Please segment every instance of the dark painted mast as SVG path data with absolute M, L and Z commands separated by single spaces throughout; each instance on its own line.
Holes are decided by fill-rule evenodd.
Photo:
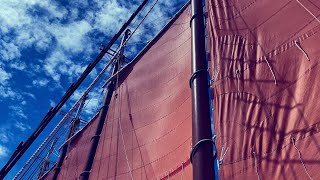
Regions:
M 38 179 L 40 179 L 46 172 L 47 171 L 48 171 L 50 163 L 50 157 L 52 154 L 54 150 L 54 147 L 58 139 L 56 138 L 52 143 L 50 148 L 46 156 L 42 162 L 41 163 L 41 167 L 38 175 Z
M 111 81 L 108 87 L 108 91 L 107 91 L 101 108 L 98 117 L 98 124 L 96 129 L 95 134 L 91 139 L 91 143 L 89 151 L 87 157 L 86 163 L 83 171 L 80 175 L 80 180 L 85 180 L 89 179 L 90 173 L 93 163 L 97 148 L 99 143 L 100 137 L 107 114 L 112 95 L 116 87 L 116 80 L 112 80 L 114 81 Z M 130 36 L 131 32 L 130 30 L 126 30 L 125 34 L 121 42 L 120 47 L 119 53 L 117 54 L 115 58 L 117 58 L 114 65 L 113 75 L 118 72 L 119 66 L 123 60 L 123 54 L 127 39 Z
M 205 42 L 205 33 L 204 20 L 203 7 L 202 0 L 191 0 L 192 17 L 191 18 L 192 44 L 192 75 L 190 81 L 190 85 L 192 89 L 192 145 L 193 147 L 190 155 L 190 159 L 192 163 L 193 167 L 193 179 L 196 180 L 215 179 L 214 166 L 213 145 L 211 125 L 209 97 L 208 90 L 209 86 L 208 81 L 207 63 L 206 59 Z
M 67 135 L 66 138 L 67 141 L 72 137 L 77 130 L 79 126 L 80 122 L 80 115 L 82 111 L 85 104 L 85 102 L 87 98 L 87 93 L 86 96 L 83 98 L 81 103 L 79 107 L 76 115 L 73 119 L 71 123 L 71 126 Z M 61 168 L 62 165 L 68 151 L 70 143 L 65 143 L 62 148 L 59 158 L 54 168 L 54 172 L 53 179 L 57 179 L 58 176 L 60 172 Z
M 3 179 L 17 162 L 40 134 L 66 102 L 80 85 L 89 74 L 100 61 L 116 41 L 129 25 L 136 16 L 146 4 L 149 0 L 144 0 L 134 13 L 132 14 L 128 20 L 121 28 L 113 37 L 107 45 L 103 47 L 101 51 L 92 63 L 90 63 L 81 75 L 77 81 L 70 86 L 57 105 L 49 110 L 37 128 L 25 142 L 21 142 L 13 153 L 8 161 L 0 171 L 0 179 Z

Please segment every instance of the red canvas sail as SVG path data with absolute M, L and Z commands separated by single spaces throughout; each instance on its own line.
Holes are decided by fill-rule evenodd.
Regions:
M 320 0 L 281 0 L 277 1 L 263 0 L 213 0 L 207 2 L 208 14 L 208 25 L 210 44 L 210 58 L 212 62 L 212 75 L 214 96 L 213 100 L 214 112 L 214 127 L 217 138 L 217 144 L 219 156 L 225 155 L 219 171 L 220 179 L 320 179 L 319 166 L 320 161 L 319 150 L 320 135 L 319 137 L 320 110 L 319 95 L 320 82 L 317 76 L 320 72 L 318 64 L 320 55 L 319 43 L 320 20 L 319 22 Z
M 142 54 L 116 79 L 118 86 L 113 94 L 94 160 L 89 179 L 131 179 L 160 179 L 164 178 L 177 179 L 191 179 L 192 175 L 191 166 L 189 159 L 189 155 L 191 147 L 191 92 L 188 81 L 191 73 L 191 38 L 189 21 L 190 17 L 190 9 L 185 6 L 182 10 L 158 36 L 144 49 Z M 61 168 L 58 179 L 72 179 L 79 178 L 84 166 L 91 138 L 98 120 L 93 119 L 89 125 L 71 141 L 69 150 Z M 50 170 L 42 179 L 51 179 L 54 170 Z
M 320 72 L 318 65 L 320 54 L 319 44 L 320 40 L 320 0 L 281 0 L 277 1 L 263 0 L 207 0 L 206 5 L 206 22 L 208 58 L 210 66 L 214 127 L 216 138 L 216 148 L 220 162 L 218 174 L 220 179 L 320 179 L 320 175 L 317 171 L 320 163 L 319 144 L 320 119 L 318 97 L 320 86 L 317 76 Z M 189 85 L 189 80 L 191 73 L 191 53 L 190 8 L 186 5 L 156 37 L 146 47 L 128 67 L 116 77 L 116 89 L 113 94 L 88 179 L 192 179 L 192 168 L 189 158 L 191 147 L 191 117 L 191 91 Z M 62 164 L 58 179 L 78 179 L 83 172 L 91 141 L 97 127 L 98 119 L 93 118 L 89 124 L 70 141 L 70 146 Z M 52 179 L 55 169 L 54 167 L 41 179 Z

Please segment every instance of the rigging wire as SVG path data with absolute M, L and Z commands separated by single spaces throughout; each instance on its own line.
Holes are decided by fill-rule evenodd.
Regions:
M 274 82 L 276 86 L 278 85 L 277 82 L 277 80 L 274 72 L 266 56 L 264 56 L 264 60 L 265 60 L 271 72 L 274 79 Z
M 317 18 L 319 17 L 317 17 L 305 6 L 298 0 L 295 0 L 310 14 L 315 20 L 317 20 L 320 24 L 320 20 Z
M 40 151 L 37 151 L 42 148 L 45 143 L 49 141 L 48 139 L 51 137 L 53 137 L 54 133 L 58 131 L 62 126 L 63 121 L 64 121 L 68 118 L 64 118 L 67 117 L 71 114 L 69 112 L 75 109 L 71 108 L 71 109 L 58 124 L 45 140 L 39 147 L 37 150 L 34 154 L 36 154 Z M 139 27 L 142 23 L 144 20 L 148 15 L 156 4 L 157 4 L 158 0 L 153 4 L 153 5 L 149 11 L 148 11 L 146 15 L 141 21 L 131 35 L 127 40 L 128 41 L 129 39 Z M 28 165 L 29 164 L 28 162 L 24 165 Z M 32 158 L 34 156 L 31 156 L 31 159 L 28 160 L 31 160 Z M 109 65 L 111 61 L 110 61 L 107 66 Z M 20 171 L 24 169 L 22 167 L 22 169 Z M 20 174 L 18 172 L 18 174 L 16 176 Z M 92 84 L 95 83 L 94 81 Z M 75 106 L 77 103 L 76 101 Z M 97 76 L 96 80 L 98 78 Z M 90 84 L 89 88 L 91 86 Z M 80 97 L 79 101 L 81 99 Z
M 48 136 L 33 154 L 26 163 L 15 176 L 13 179 L 17 179 L 18 177 L 22 172 L 39 152 L 45 144 L 49 143 L 48 142 L 61 127 L 63 123 L 67 120 L 80 104 L 81 102 L 93 88 L 97 82 L 101 77 L 114 60 L 114 59 L 108 62 L 106 66 L 102 69 L 98 75 L 89 86 L 82 95 L 74 104 L 68 112 L 69 113 L 65 114 L 61 121 L 59 122 Z
M 130 173 L 131 179 L 133 180 L 133 176 L 129 161 L 127 153 L 125 144 L 124 139 L 122 127 L 121 122 L 121 111 L 122 99 L 121 92 L 122 94 L 121 88 L 122 90 L 122 85 L 120 89 L 119 87 L 119 73 L 117 76 L 116 83 L 117 93 L 115 94 L 118 94 L 118 117 L 119 115 L 118 122 L 119 126 L 122 140 L 122 142 L 124 149 L 126 159 L 128 168 Z M 118 60 L 118 67 L 120 67 L 120 60 Z
M 291 140 L 294 147 L 297 151 L 299 156 L 299 158 L 304 169 L 304 170 L 308 176 L 310 180 L 314 180 L 313 179 L 309 173 L 308 172 L 305 164 L 302 158 L 302 156 L 301 152 L 297 147 L 295 143 L 295 140 L 292 136 Z
M 221 155 L 219 159 L 219 164 L 222 165 L 223 163 L 223 159 L 224 161 L 225 156 L 229 149 L 229 148 L 228 146 L 225 150 L 224 147 L 222 147 L 221 154 Z
M 298 41 L 294 41 L 294 42 L 296 46 L 304 55 L 309 62 L 310 60 L 310 59 L 308 55 L 304 49 L 302 47 Z
M 118 55 L 120 50 L 123 46 L 123 45 L 118 48 L 113 57 L 101 71 L 91 84 L 89 86 L 83 94 L 73 106 L 70 110 L 64 117 L 57 125 L 45 140 L 34 153 L 27 162 L 20 170 L 16 175 L 14 178 L 15 179 L 19 176 L 26 167 L 31 162 L 34 157 L 33 155 L 37 155 L 40 150 L 48 141 L 53 135 L 61 126 L 64 121 L 70 116 L 72 110 L 72 113 L 75 109 L 77 105 L 78 106 L 80 102 L 92 89 L 96 83 L 101 77 L 107 69 L 115 59 L 114 57 Z M 142 19 L 134 30 L 126 40 L 124 44 L 128 42 L 128 41 L 133 35 L 141 25 L 146 18 L 150 13 L 155 6 L 157 4 L 158 0 L 156 0 L 147 13 Z
M 61 123 L 57 125 L 54 129 L 44 141 L 33 154 L 25 164 L 15 176 L 13 179 L 15 180 L 22 174 L 22 178 L 25 176 L 36 161 L 36 158 L 42 154 L 46 149 L 51 141 L 56 137 L 59 131 L 67 121 L 64 122 L 60 121 Z M 23 175 L 22 173 L 25 169 L 27 170 L 23 173 Z M 31 165 L 28 167 L 29 163 Z

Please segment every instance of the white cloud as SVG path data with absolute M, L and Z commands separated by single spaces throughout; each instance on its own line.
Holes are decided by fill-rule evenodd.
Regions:
M 14 105 L 10 105 L 12 106 L 9 106 L 10 111 L 11 109 L 11 114 L 12 116 L 24 119 L 27 119 L 28 118 L 24 111 L 23 112 L 23 107 Z
M 0 85 L 0 97 L 5 98 L 9 98 L 14 99 L 18 98 L 17 95 L 17 93 L 15 92 L 9 87 L 4 86 Z
M 9 79 L 11 78 L 11 74 L 7 72 L 0 66 L 0 85 L 6 85 L 7 84 Z
M 9 155 L 9 151 L 8 148 L 2 145 L 0 145 L 0 159 L 7 157 Z
M 52 100 L 49 100 L 50 104 L 51 107 L 55 107 L 56 103 Z
M 45 69 L 48 76 L 58 83 L 60 82 L 60 79 L 62 75 L 67 75 L 65 76 L 69 77 L 69 81 L 72 82 L 72 78 L 80 77 L 78 76 L 84 71 L 85 67 L 70 60 L 64 52 L 60 49 L 55 51 L 45 60 L 44 65 L 44 69 Z
M 34 100 L 36 100 L 36 99 L 35 95 L 29 92 L 23 92 L 22 94 L 31 98 Z
M 23 131 L 31 129 L 32 128 L 28 125 L 21 122 L 18 122 L 18 121 L 13 125 L 21 131 Z
M 100 12 L 99 10 L 95 15 L 94 18 L 96 22 L 95 27 L 103 32 L 107 34 L 115 34 L 120 28 L 125 21 L 126 21 L 133 11 L 133 9 L 127 9 L 126 7 L 122 6 L 121 7 L 117 0 L 110 0 L 106 2 L 98 1 L 97 3 L 100 8 Z
M 47 27 L 54 36 L 58 42 L 58 46 L 59 46 L 65 50 L 70 53 L 70 51 L 75 53 L 83 51 L 86 48 L 88 41 L 86 34 L 90 31 L 92 30 L 92 28 L 90 24 L 86 21 L 84 20 L 80 20 L 82 21 L 76 21 L 67 25 L 54 24 Z
M 34 86 L 38 86 L 42 87 L 47 85 L 49 82 L 49 80 L 44 78 L 40 78 L 42 79 L 33 80 L 32 83 Z
M 20 58 L 21 56 L 20 50 L 18 46 L 15 43 L 11 42 L 7 42 L 3 40 L 0 40 L 1 49 L 0 50 L 0 54 L 2 58 L 1 59 L 5 61 L 14 60 L 12 59 Z
M 6 143 L 10 141 L 11 134 L 10 133 L 7 129 L 3 128 L 0 128 L 0 139 L 1 143 Z
M 0 91 L 1 101 L 6 98 L 23 102 L 23 96 L 27 96 L 37 100 L 33 94 L 25 92 L 25 87 L 44 86 L 48 86 L 48 88 L 61 88 L 65 89 L 63 83 L 65 79 L 72 83 L 83 72 L 89 60 L 91 61 L 98 53 L 99 43 L 106 43 L 110 37 L 114 35 L 137 7 L 139 3 L 135 2 L 134 5 L 128 5 L 128 1 L 120 0 L 95 1 L 68 2 L 69 7 L 65 7 L 58 2 L 46 0 L 12 0 L 1 2 L 0 11 Z M 130 42 L 135 42 L 140 41 L 145 42 L 151 39 L 156 32 L 166 23 L 169 18 L 167 13 L 171 8 L 164 8 L 164 6 L 173 6 L 173 1 L 165 0 L 158 3 L 140 28 L 139 33 L 132 38 Z M 31 79 L 25 82 L 32 82 L 23 86 L 24 87 L 13 86 L 16 74 L 16 72 L 25 73 Z M 88 104 L 86 112 L 93 111 L 96 106 L 100 92 L 89 95 L 93 98 Z M 154 1 L 151 1 L 131 27 L 132 30 L 148 10 Z M 15 116 L 26 119 L 27 117 L 22 108 L 15 107 Z M 138 49 L 132 45 L 126 49 L 126 55 L 134 55 Z M 90 75 L 91 78 L 97 74 L 95 70 Z M 34 51 L 38 53 L 37 56 L 33 56 Z M 94 7 L 88 9 L 89 4 Z M 7 69 L 13 70 L 8 73 Z
M 11 68 L 22 71 L 23 69 L 24 71 L 27 67 L 26 63 L 21 61 L 16 61 L 10 64 L 10 66 Z

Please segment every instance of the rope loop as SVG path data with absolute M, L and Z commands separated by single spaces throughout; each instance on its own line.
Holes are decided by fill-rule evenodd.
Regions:
M 294 147 L 298 153 L 300 161 L 303 167 L 305 172 L 309 178 L 310 180 L 314 180 L 313 179 L 309 173 L 307 169 L 306 165 L 303 160 L 302 157 L 301 151 L 300 151 L 296 145 L 296 139 L 293 137 L 291 137 L 291 141 Z
M 192 86 L 192 84 L 197 75 L 201 74 L 199 73 L 207 72 L 207 70 L 205 69 L 202 69 L 198 70 L 192 74 L 190 78 L 189 83 L 190 89 Z
M 215 141 L 216 137 L 215 135 L 211 138 L 213 139 L 203 139 L 197 142 L 193 148 L 192 149 L 190 155 L 190 161 L 192 164 L 192 160 L 194 155 L 196 151 L 199 147 L 201 145 L 205 143 L 211 142 L 213 145 L 214 147 L 215 145 Z M 214 159 L 216 159 L 216 153 L 214 153 Z

